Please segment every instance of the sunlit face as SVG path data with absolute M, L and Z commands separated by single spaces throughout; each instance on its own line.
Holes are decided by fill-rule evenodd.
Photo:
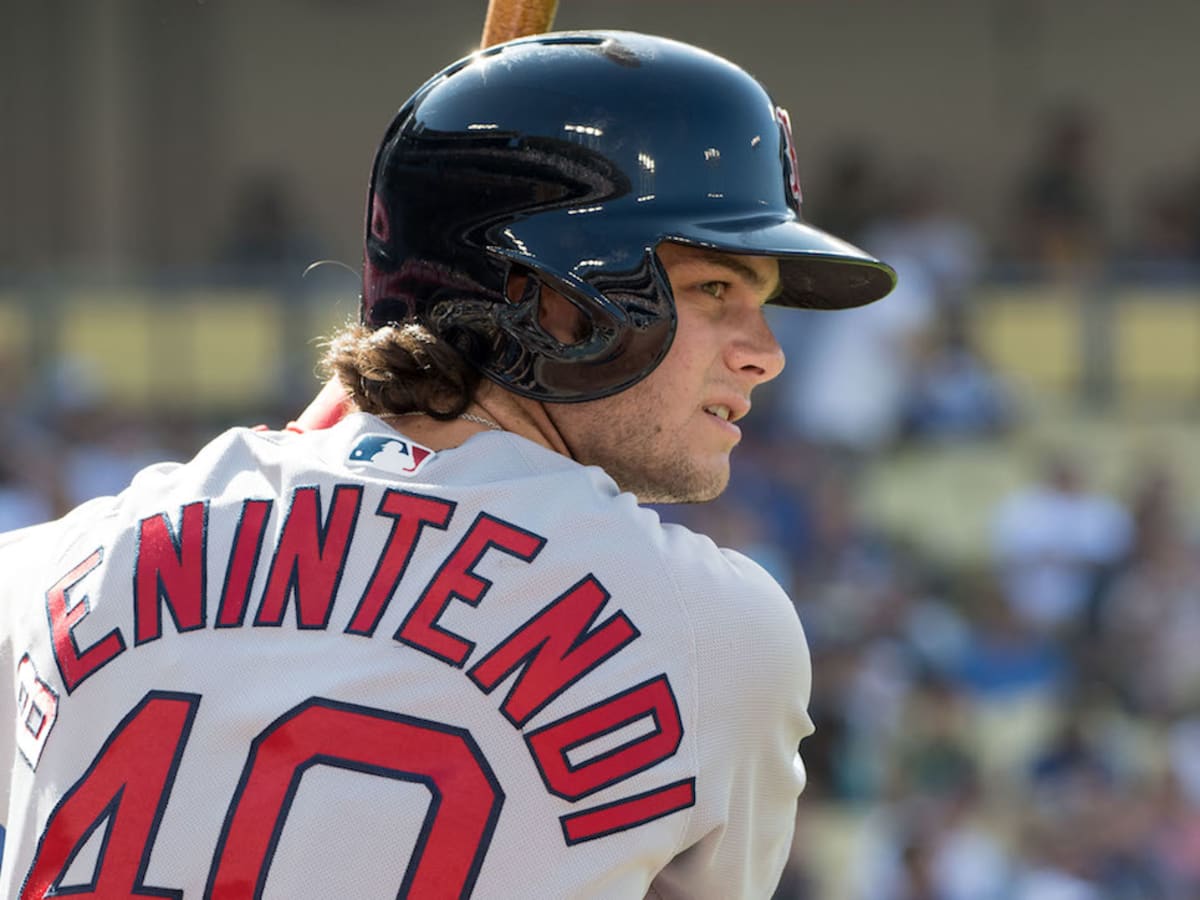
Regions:
M 667 355 L 652 373 L 629 389 L 608 398 L 576 404 L 547 404 L 547 412 L 578 462 L 603 467 L 622 489 L 636 494 L 642 502 L 695 502 L 713 499 L 723 491 L 729 481 L 730 453 L 742 435 L 734 422 L 749 412 L 752 389 L 780 374 L 785 358 L 765 319 L 763 304 L 779 291 L 778 261 L 767 257 L 735 255 L 665 242 L 656 250 L 670 280 L 678 316 L 677 332 Z

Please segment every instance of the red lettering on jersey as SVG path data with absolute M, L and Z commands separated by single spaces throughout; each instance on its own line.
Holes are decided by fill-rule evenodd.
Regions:
M 560 820 L 566 845 L 570 846 L 642 825 L 672 813 L 695 806 L 695 778 L 689 778 L 650 791 L 576 813 L 562 816 Z
M 347 628 L 346 633 L 372 636 L 390 599 L 404 574 L 422 530 L 427 524 L 443 530 L 448 527 L 455 503 L 406 492 L 390 489 L 383 495 L 376 515 L 392 517 L 394 521 L 388 540 L 369 583 Z
M 244 502 L 231 551 L 215 625 L 218 628 L 239 627 L 243 624 L 255 572 L 261 552 L 267 521 L 273 506 L 273 500 L 257 500 L 251 499 Z
M 200 700 L 196 695 L 150 692 L 114 731 L 80 780 L 64 795 L 50 816 L 20 894 L 22 900 L 66 895 L 90 898 L 182 897 L 182 891 L 147 886 L 144 881 L 150 853 Z M 106 830 L 90 885 L 62 885 L 77 854 L 99 827 Z
M 472 571 L 487 550 L 495 548 L 525 561 L 531 561 L 544 545 L 545 539 L 482 512 L 462 540 L 435 575 L 394 636 L 397 640 L 414 647 L 456 667 L 463 665 L 475 645 L 439 625 L 437 621 L 452 599 L 456 598 L 476 607 L 491 586 L 491 582 Z
M 363 488 L 355 485 L 337 485 L 328 517 L 322 527 L 319 509 L 319 490 L 316 486 L 296 488 L 276 549 L 267 583 L 255 621 L 256 626 L 281 626 L 288 598 L 295 594 L 297 622 L 299 629 L 324 629 L 327 625 L 355 526 Z
M 119 630 L 115 628 L 86 650 L 80 651 L 72 632 L 91 611 L 87 595 L 72 604 L 67 596 L 70 589 L 101 564 L 104 550 L 98 549 L 74 567 L 46 592 L 46 608 L 51 631 L 55 660 L 68 695 L 83 681 L 126 649 L 126 644 Z
M 467 730 L 402 715 L 313 697 L 279 718 L 254 739 L 238 788 L 223 827 L 204 896 L 213 900 L 239 900 L 262 896 L 274 853 L 302 775 L 316 766 L 334 766 L 367 775 L 422 784 L 432 794 L 426 820 L 396 897 L 433 898 L 469 898 L 484 860 L 505 799 L 503 791 L 477 744 Z
M 159 639 L 162 632 L 161 603 L 167 605 L 179 633 L 203 628 L 206 623 L 205 603 L 207 503 L 199 500 L 182 507 L 178 540 L 165 513 L 143 519 L 139 524 L 134 580 L 135 646 Z
M 469 671 L 468 675 L 485 693 L 489 693 L 515 670 L 524 666 L 500 709 L 515 727 L 520 728 L 556 696 L 637 637 L 639 633 L 625 614 L 620 610 L 589 632 L 610 596 L 593 575 L 589 575 L 515 631 Z
M 574 801 L 608 787 L 671 757 L 679 747 L 683 733 L 679 711 L 666 676 L 660 675 L 633 688 L 572 714 L 527 735 L 526 741 L 547 787 L 555 795 Z M 652 719 L 656 730 L 634 737 L 617 747 L 576 763 L 570 761 L 568 753 L 646 718 Z

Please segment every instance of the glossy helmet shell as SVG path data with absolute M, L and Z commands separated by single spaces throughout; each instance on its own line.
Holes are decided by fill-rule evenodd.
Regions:
M 772 302 L 793 307 L 847 308 L 875 301 L 892 289 L 893 270 L 862 251 L 801 221 L 799 184 L 788 118 L 753 77 L 721 57 L 676 41 L 628 32 L 577 32 L 535 36 L 483 50 L 449 67 L 422 86 L 393 119 L 376 156 L 369 193 L 361 316 L 369 327 L 416 320 L 459 348 L 488 378 L 521 395 L 545 401 L 568 402 L 599 398 L 625 389 L 650 373 L 670 348 L 677 320 L 671 289 L 654 249 L 662 240 L 780 259 L 783 292 Z M 539 326 L 538 304 L 543 285 L 560 293 L 578 308 L 585 323 L 580 340 L 566 345 Z M 509 299 L 507 281 L 513 272 L 530 276 L 520 297 Z

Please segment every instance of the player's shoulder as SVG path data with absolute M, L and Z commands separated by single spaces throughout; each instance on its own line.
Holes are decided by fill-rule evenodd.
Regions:
M 126 500 L 148 496 L 163 497 L 173 492 L 182 497 L 237 497 L 259 494 L 272 497 L 293 485 L 365 480 L 371 475 L 370 471 L 357 471 L 346 463 L 353 461 L 354 436 L 344 422 L 327 429 L 311 432 L 274 431 L 258 428 L 232 427 L 214 436 L 185 463 L 167 463 L 149 467 L 137 474 L 126 491 Z
M 795 619 L 794 607 L 782 586 L 764 567 L 742 552 L 717 545 L 710 537 L 678 524 L 662 523 L 659 527 L 663 563 L 685 596 L 704 599 L 736 616 L 745 614 L 752 609 L 765 616 Z
M 783 586 L 762 566 L 742 552 L 720 547 L 706 536 L 677 525 L 664 525 L 664 565 L 669 569 L 689 627 L 702 718 L 726 722 L 732 730 L 752 736 L 781 728 L 798 738 L 812 729 L 804 712 L 811 689 L 811 664 L 805 634 L 795 607 Z
M 38 597 L 49 585 L 42 583 L 50 573 L 58 569 L 64 558 L 64 544 L 71 533 L 67 524 L 69 516 L 0 534 L 0 571 L 5 575 L 0 584 L 0 637 L 7 637 L 12 615 L 19 615 L 27 606 L 28 599 Z M 77 527 L 73 530 L 76 535 L 88 535 L 88 529 Z M 99 503 L 85 504 L 90 509 L 99 509 Z
M 30 553 L 31 549 L 36 547 L 54 530 L 56 522 L 52 521 L 29 526 L 6 532 L 0 532 L 0 561 L 6 558 L 15 560 Z
M 779 583 L 761 566 L 740 552 L 718 546 L 710 537 L 680 524 L 664 521 L 657 508 L 640 504 L 634 494 L 623 492 L 602 468 L 581 465 L 517 437 L 513 439 L 527 457 L 531 473 L 539 473 L 539 499 L 525 507 L 532 517 L 550 522 L 555 534 L 580 536 L 579 544 L 602 542 L 605 562 L 597 565 L 614 567 L 624 573 L 636 572 L 639 583 L 674 596 L 688 619 L 707 615 L 745 620 L 748 611 L 753 610 L 752 624 L 757 618 L 795 620 L 794 607 Z M 544 502 L 549 495 L 555 502 Z
M 796 610 L 786 591 L 766 569 L 742 552 L 717 545 L 710 537 L 680 524 L 662 521 L 654 508 L 637 506 L 621 498 L 626 514 L 622 529 L 623 545 L 630 548 L 628 556 L 622 554 L 616 564 L 626 568 L 639 567 L 645 572 L 641 580 L 649 590 L 652 578 L 656 606 L 687 627 L 699 669 L 725 669 L 743 660 L 758 661 L 773 671 L 806 654 L 806 642 Z

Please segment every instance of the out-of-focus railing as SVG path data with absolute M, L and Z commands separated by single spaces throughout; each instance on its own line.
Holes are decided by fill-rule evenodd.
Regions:
M 135 414 L 187 407 L 202 415 L 226 415 L 300 402 L 313 388 L 318 339 L 355 315 L 357 301 L 352 288 L 294 290 L 268 278 L 249 282 L 200 277 L 174 277 L 117 283 L 71 279 L 0 279 L 0 364 L 5 372 L 35 373 L 53 362 L 69 360 L 74 371 L 115 406 Z M 1000 375 L 1030 390 L 1100 408 L 1131 404 L 1171 410 L 1192 408 L 1200 397 L 1200 269 L 1157 270 L 1128 270 L 1100 279 L 1036 280 L 1023 277 L 993 279 L 975 291 L 966 310 L 970 338 Z
M 1182 410 L 1193 406 L 1200 397 L 1200 267 L 1127 266 L 1110 270 L 1104 277 L 1050 280 L 1025 278 L 991 280 L 972 297 L 971 334 L 984 355 L 1002 375 L 1019 384 L 1066 399 L 1076 399 L 1095 409 L 1146 405 L 1159 410 Z
M 12 280 L 0 284 L 0 369 L 28 376 L 34 401 L 54 401 L 53 396 L 37 396 L 63 387 L 62 377 L 85 380 L 78 387 L 103 396 L 107 405 L 133 414 L 188 409 L 200 416 L 226 416 L 303 401 L 315 387 L 314 366 L 319 354 L 319 340 L 356 315 L 357 299 L 352 289 L 338 293 L 327 290 L 293 290 L 269 279 L 252 282 L 198 278 L 174 278 L 121 283 L 80 280 Z M 62 365 L 66 376 L 46 377 L 47 370 Z

